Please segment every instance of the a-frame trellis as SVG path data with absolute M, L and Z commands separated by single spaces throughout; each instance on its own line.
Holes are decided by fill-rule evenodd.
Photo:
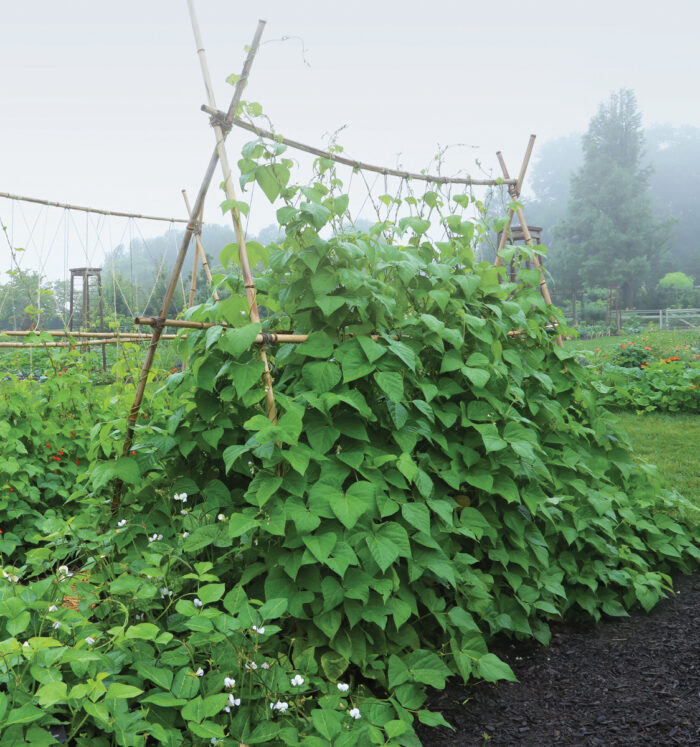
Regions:
M 457 184 L 467 186 L 488 186 L 507 185 L 512 201 L 518 200 L 536 136 L 531 136 L 518 179 L 511 179 L 500 151 L 498 157 L 503 173 L 503 179 L 477 179 L 426 175 L 376 166 L 324 151 L 274 134 L 239 119 L 236 114 L 265 25 L 265 20 L 259 22 L 232 99 L 227 111 L 221 111 L 216 108 L 206 57 L 192 0 L 188 0 L 191 21 L 208 100 L 202 109 L 211 115 L 211 122 L 216 138 L 216 144 L 195 202 L 191 209 L 188 203 L 189 220 L 158 317 L 136 318 L 136 324 L 151 325 L 153 333 L 138 383 L 135 398 L 129 416 L 123 451 L 124 456 L 128 455 L 132 447 L 136 423 L 156 348 L 165 326 L 193 329 L 202 329 L 217 325 L 210 323 L 168 319 L 167 313 L 192 237 L 197 232 L 198 220 L 217 162 L 221 163 L 227 200 L 233 203 L 231 211 L 251 323 L 260 322 L 253 279 L 239 210 L 236 205 L 236 196 L 225 146 L 226 135 L 234 125 L 251 131 L 261 137 L 275 140 L 295 149 L 350 166 L 357 170 L 438 184 Z M 264 377 L 267 417 L 276 423 L 277 415 L 273 386 L 265 347 L 271 343 L 304 342 L 308 335 L 294 334 L 259 334 L 254 342 L 260 346 L 259 355 L 264 364 Z M 501 235 L 499 250 L 505 246 L 513 217 L 516 213 L 527 244 L 533 244 L 522 209 L 518 207 L 509 211 L 507 224 Z M 541 273 L 540 288 L 546 303 L 551 303 L 543 268 L 536 257 L 535 264 Z M 117 508 L 122 485 L 117 484 L 113 501 L 113 509 Z M 518 335 L 520 331 L 515 330 L 508 334 Z M 496 265 L 500 265 L 500 258 L 497 254 Z

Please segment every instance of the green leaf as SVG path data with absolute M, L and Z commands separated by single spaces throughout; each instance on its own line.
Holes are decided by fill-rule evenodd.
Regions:
M 332 493 L 329 497 L 330 508 L 345 527 L 349 529 L 353 528 L 361 516 L 373 510 L 376 506 L 374 486 L 370 482 L 360 481 L 351 485 L 346 492 L 338 491 Z
M 372 556 L 383 573 L 397 560 L 400 555 L 400 548 L 388 538 L 377 534 L 378 535 L 370 535 L 366 537 L 367 544 Z
M 486 386 L 490 378 L 490 374 L 489 372 L 479 368 L 475 368 L 464 366 L 461 370 L 464 375 L 468 378 L 475 387 L 482 388 Z
M 313 556 L 321 563 L 325 563 L 336 544 L 337 540 L 337 535 L 332 532 L 328 532 L 318 535 L 304 536 L 302 540 Z
M 199 588 L 197 594 L 198 598 L 205 604 L 217 601 L 222 597 L 226 588 L 224 583 L 219 583 L 215 584 L 207 584 Z
M 492 682 L 503 679 L 510 681 L 518 681 L 509 665 L 504 662 L 494 654 L 486 654 L 478 660 L 477 667 L 479 675 L 487 681 Z
M 198 695 L 197 697 L 189 701 L 181 710 L 181 714 L 184 719 L 196 723 L 200 723 L 205 717 L 202 697 Z
M 223 606 L 230 614 L 235 615 L 239 613 L 248 603 L 248 598 L 245 591 L 240 585 L 228 592 L 223 600 Z
M 275 620 L 282 616 L 286 612 L 288 605 L 288 599 L 283 597 L 279 597 L 277 598 L 269 599 L 261 606 L 258 612 L 263 621 Z
M 249 349 L 262 329 L 260 323 L 252 323 L 238 328 L 230 329 L 226 329 L 216 345 L 236 359 L 244 352 Z
M 232 445 L 225 449 L 222 456 L 224 461 L 226 473 L 228 473 L 237 459 L 244 454 L 250 452 L 250 447 L 246 445 Z
M 419 721 L 424 724 L 431 727 L 442 726 L 455 730 L 451 724 L 445 720 L 441 713 L 427 710 L 419 710 L 416 715 L 417 715 Z
M 134 457 L 128 456 L 119 458 L 114 465 L 114 473 L 116 477 L 129 484 L 136 484 L 140 482 L 141 478 L 141 474 L 137 460 Z
M 59 702 L 64 702 L 67 698 L 67 686 L 65 682 L 59 681 L 48 683 L 39 688 L 36 693 L 40 707 L 45 708 Z
M 145 703 L 151 703 L 158 706 L 165 707 L 179 707 L 187 703 L 187 700 L 183 698 L 176 698 L 170 693 L 161 692 L 163 693 L 155 693 L 140 699 L 140 702 Z
M 260 523 L 258 520 L 246 515 L 239 513 L 234 513 L 229 517 L 228 526 L 228 536 L 231 538 L 239 537 L 259 527 Z
M 136 697 L 144 692 L 143 690 L 137 687 L 121 683 L 115 683 L 110 684 L 105 695 L 105 699 L 114 699 L 131 698 Z
M 337 363 L 329 361 L 314 361 L 304 365 L 302 369 L 302 378 L 313 391 L 319 394 L 330 391 L 341 379 L 341 371 Z
M 154 664 L 149 663 L 135 662 L 136 669 L 140 676 L 151 681 L 160 687 L 165 690 L 169 690 L 172 684 L 174 674 L 172 670 L 165 667 L 159 667 Z
M 258 166 L 255 170 L 255 179 L 271 203 L 279 196 L 282 189 L 286 187 L 290 177 L 289 169 L 280 164 L 273 164 Z
M 334 349 L 334 340 L 326 333 L 322 331 L 311 333 L 306 341 L 297 346 L 297 352 L 310 357 L 327 359 L 331 357 Z
M 405 520 L 419 531 L 430 535 L 430 512 L 427 506 L 422 503 L 407 503 L 402 505 L 401 510 L 403 516 Z
M 154 640 L 162 630 L 156 625 L 152 623 L 141 623 L 128 627 L 125 632 L 125 637 L 128 639 L 140 639 L 150 641 Z
M 378 385 L 391 401 L 396 402 L 401 402 L 404 397 L 403 379 L 400 373 L 394 372 L 381 372 L 373 374 Z
M 7 727 L 14 724 L 29 723 L 38 720 L 44 716 L 44 711 L 34 706 L 26 704 L 20 707 L 12 709 L 7 716 L 6 720 L 2 724 L 3 727 Z
M 9 635 L 15 636 L 25 631 L 30 624 L 31 618 L 29 611 L 25 610 L 12 618 L 6 620 L 6 628 Z
M 313 725 L 320 734 L 331 742 L 336 736 L 340 734 L 342 727 L 341 715 L 335 711 L 328 708 L 323 709 L 315 709 L 311 711 L 311 717 Z

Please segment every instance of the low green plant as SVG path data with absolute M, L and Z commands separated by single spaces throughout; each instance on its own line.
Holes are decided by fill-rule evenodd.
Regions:
M 597 367 L 592 377 L 592 385 L 599 392 L 601 403 L 609 407 L 629 409 L 639 412 L 649 412 L 658 411 L 695 413 L 700 412 L 700 363 L 684 363 L 677 355 L 670 358 L 643 365 L 638 369 L 607 364 Z

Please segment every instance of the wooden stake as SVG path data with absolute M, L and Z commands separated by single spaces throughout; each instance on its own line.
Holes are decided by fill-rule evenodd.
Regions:
M 231 212 L 234 230 L 239 248 L 239 259 L 248 303 L 250 320 L 254 323 L 260 323 L 260 317 L 257 305 L 254 282 L 248 256 L 244 231 L 241 224 L 240 213 L 235 203 L 237 198 L 231 175 L 231 171 L 225 146 L 225 136 L 221 126 L 216 122 L 212 122 L 217 142 L 216 146 L 224 179 L 224 187 L 227 199 L 234 202 Z M 189 11 L 207 97 L 210 107 L 217 109 L 204 48 L 194 8 L 193 0 L 188 0 Z M 268 417 L 273 423 L 277 423 L 277 413 L 269 364 L 264 346 L 260 351 L 260 358 L 264 364 L 263 379 L 265 386 L 267 413 Z
M 516 194 L 519 196 L 534 146 L 536 137 L 533 133 L 530 137 L 518 179 L 514 183 Z M 502 262 L 500 255 L 501 250 L 504 248 L 507 241 L 511 225 L 515 212 L 513 209 L 509 209 L 507 222 L 502 231 L 501 236 L 497 250 L 497 255 L 493 266 L 500 266 Z M 502 163 L 502 154 L 499 150 L 496 155 L 500 163 Z M 509 185 L 514 184 L 510 179 L 503 182 Z M 511 190 L 511 186 L 509 186 L 509 195 L 512 195 Z
M 0 197 L 12 200 L 27 202 L 49 206 L 62 208 L 110 216 L 142 219 L 175 223 L 187 223 L 185 219 L 155 216 L 107 210 L 81 206 L 12 194 L 4 192 L 0 192 Z
M 533 262 L 540 275 L 540 281 L 539 286 L 546 305 L 552 305 L 552 301 L 546 280 L 543 267 L 537 254 L 533 254 Z M 529 246 L 534 246 L 534 242 L 528 228 L 522 208 L 518 207 L 516 210 L 526 244 Z M 500 151 L 497 154 L 498 160 L 505 178 L 509 178 L 507 167 Z M 519 200 L 519 193 L 516 186 L 509 189 L 509 193 L 513 201 Z M 558 335 L 556 339 L 558 346 L 563 347 L 562 335 Z M 524 167 L 521 171 L 521 175 L 518 181 L 522 184 L 521 179 L 524 178 L 524 172 L 527 164 L 524 162 Z M 529 161 L 530 153 L 526 154 L 526 161 Z M 531 144 L 533 141 L 534 136 L 531 136 Z M 553 318 L 551 318 L 553 323 L 557 321 Z
M 135 426 L 144 394 L 149 373 L 152 366 L 157 346 L 162 333 L 166 316 L 174 294 L 191 239 L 196 229 L 196 220 L 189 219 L 182 242 L 165 295 L 157 323 L 153 328 L 152 338 L 142 368 L 134 400 L 129 415 L 122 455 L 128 457 L 133 441 Z M 225 119 L 230 122 L 236 114 L 252 63 L 259 45 L 265 22 L 260 20 L 244 65 L 241 77 L 237 84 Z M 191 213 L 196 217 L 200 213 L 219 158 L 219 150 L 217 146 L 212 154 Z M 116 481 L 112 504 L 113 513 L 118 509 L 122 485 L 121 481 Z
M 236 126 L 249 131 L 261 137 L 282 143 L 292 148 L 362 170 L 378 173 L 387 176 L 394 176 L 405 179 L 417 180 L 441 184 L 456 184 L 468 186 L 494 186 L 502 184 L 516 184 L 515 180 L 505 181 L 501 179 L 476 179 L 460 177 L 449 177 L 423 174 L 372 165 L 322 150 L 282 136 L 256 126 L 236 117 L 232 123 Z M 218 120 L 225 114 L 212 105 L 202 105 L 201 110 Z
M 284 332 L 271 332 L 257 335 L 255 340 L 257 344 L 278 343 L 302 343 L 308 340 L 309 335 Z M 201 322 L 177 319 L 165 319 L 163 325 L 179 328 L 204 330 L 214 327 L 233 328 L 233 326 L 223 323 Z M 155 325 L 160 321 L 155 317 L 135 317 L 134 322 L 138 325 Z M 519 336 L 528 334 L 528 330 L 521 329 L 507 331 L 509 337 Z M 383 339 L 379 335 L 371 333 L 370 337 L 375 340 Z M 405 336 L 392 335 L 392 339 L 410 339 Z M 544 328 L 548 329 L 554 329 L 559 324 L 555 323 Z M 355 335 L 347 335 L 352 338 Z
M 209 284 L 211 288 L 212 282 L 212 275 L 202 243 L 201 238 L 201 231 L 203 224 L 203 208 L 199 216 L 199 229 L 195 235 L 196 249 L 193 265 L 193 276 L 190 294 L 189 304 L 190 308 L 194 303 L 194 295 L 196 288 L 196 278 L 198 258 L 201 258 L 203 268 Z M 189 200 L 185 188 L 182 192 L 185 202 L 188 214 L 192 218 Z M 213 295 L 215 303 L 220 300 L 217 292 L 215 290 Z

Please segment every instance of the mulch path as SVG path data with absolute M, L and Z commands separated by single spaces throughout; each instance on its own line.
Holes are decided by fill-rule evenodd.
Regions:
M 440 711 L 456 731 L 440 728 L 421 728 L 419 734 L 425 747 L 510 747 L 547 747 L 553 745 L 590 747 L 700 745 L 700 574 L 674 579 L 678 596 L 661 601 L 649 614 L 639 613 L 627 618 L 608 619 L 597 625 L 553 624 L 551 644 L 548 649 L 531 642 L 508 644 L 493 651 L 510 663 L 519 683 L 449 685 L 445 691 L 433 692 L 426 707 Z

